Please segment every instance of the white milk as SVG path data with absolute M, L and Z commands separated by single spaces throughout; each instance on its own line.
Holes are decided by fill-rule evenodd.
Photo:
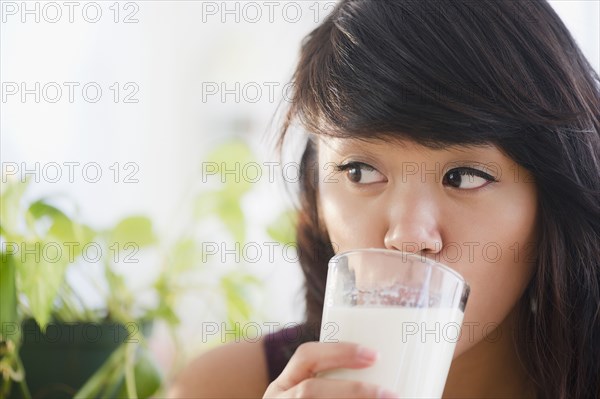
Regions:
M 363 381 L 379 385 L 396 392 L 402 398 L 406 397 L 441 398 L 452 359 L 455 345 L 460 335 L 460 328 L 464 314 L 458 309 L 422 308 L 401 308 L 325 307 L 321 332 L 321 342 L 332 342 L 345 341 L 354 342 L 379 351 L 379 358 L 375 364 L 363 369 L 339 369 L 320 374 L 324 377 Z

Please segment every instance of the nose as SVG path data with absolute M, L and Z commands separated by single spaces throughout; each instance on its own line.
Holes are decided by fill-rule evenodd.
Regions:
M 433 197 L 424 193 L 414 192 L 408 195 L 396 196 L 388 209 L 388 221 L 387 230 L 384 237 L 384 244 L 386 249 L 392 249 L 411 253 L 424 254 L 438 254 L 442 249 L 443 245 L 440 221 L 440 210 Z

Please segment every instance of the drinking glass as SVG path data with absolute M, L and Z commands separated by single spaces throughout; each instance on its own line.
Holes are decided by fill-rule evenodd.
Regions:
M 441 398 L 456 344 L 460 336 L 464 312 L 470 289 L 462 276 L 451 268 L 420 255 L 385 249 L 366 248 L 344 252 L 333 257 L 329 263 L 320 338 L 321 342 L 350 341 L 379 351 L 379 357 L 374 365 L 361 369 L 338 369 L 320 373 L 318 377 L 356 380 L 377 384 L 395 392 L 401 397 Z

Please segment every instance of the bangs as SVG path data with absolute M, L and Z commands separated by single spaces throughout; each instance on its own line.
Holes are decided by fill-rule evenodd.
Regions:
M 428 2 L 354 0 L 341 2 L 325 22 L 308 36 L 303 44 L 300 61 L 294 77 L 294 90 L 287 120 L 297 120 L 308 133 L 364 139 L 410 139 L 424 145 L 436 147 L 455 144 L 484 144 L 516 139 L 525 131 L 540 130 L 577 118 L 577 114 L 568 112 L 562 101 L 565 97 L 552 81 L 561 78 L 561 66 L 542 56 L 546 41 L 519 36 L 517 11 L 513 5 L 519 2 Z M 526 52 L 532 55 L 527 59 L 522 58 Z

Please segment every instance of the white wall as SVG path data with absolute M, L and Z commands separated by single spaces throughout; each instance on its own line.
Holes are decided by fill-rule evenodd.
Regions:
M 550 0 L 549 2 L 562 19 L 567 27 L 571 32 L 581 49 L 596 71 L 600 72 L 600 1 L 596 0 Z

